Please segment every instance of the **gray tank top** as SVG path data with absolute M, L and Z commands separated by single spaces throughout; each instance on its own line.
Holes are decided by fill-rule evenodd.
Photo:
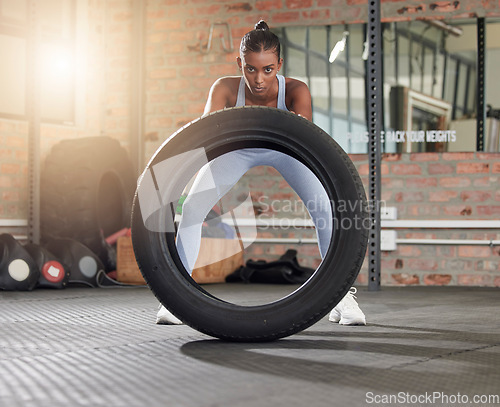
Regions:
M 279 109 L 288 111 L 285 100 L 285 77 L 281 75 L 277 75 L 278 81 L 278 93 L 277 108 Z M 238 92 L 237 99 L 235 107 L 241 106 L 245 106 L 245 88 L 246 84 L 243 76 L 242 75 L 240 82 Z

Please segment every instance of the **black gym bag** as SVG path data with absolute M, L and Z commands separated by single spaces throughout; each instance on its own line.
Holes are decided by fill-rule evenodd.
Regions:
M 262 283 L 273 284 L 302 284 L 311 277 L 315 270 L 311 268 L 300 266 L 297 259 L 297 250 L 290 249 L 276 261 L 268 262 L 262 260 L 248 260 L 244 266 L 242 266 L 233 273 L 226 277 L 226 282 Z

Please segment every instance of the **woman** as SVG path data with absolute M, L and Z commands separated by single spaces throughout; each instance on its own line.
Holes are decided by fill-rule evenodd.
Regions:
M 177 247 L 181 261 L 190 274 L 197 259 L 200 245 L 202 224 L 209 211 L 221 197 L 225 195 L 250 168 L 262 165 L 270 165 L 277 169 L 306 205 L 316 228 L 321 256 L 324 257 L 330 242 L 332 226 L 332 215 L 328 197 L 320 182 L 308 168 L 297 160 L 280 152 L 263 148 L 245 148 L 222 155 L 203 167 L 199 172 L 188 196 L 183 204 L 183 214 L 179 226 L 177 238 Z M 270 31 L 268 26 L 262 19 L 254 28 L 243 37 L 240 46 L 240 55 L 237 60 L 242 77 L 224 77 L 217 80 L 211 88 L 205 108 L 204 114 L 235 106 L 268 106 L 293 112 L 312 121 L 311 95 L 306 84 L 298 80 L 277 75 L 283 62 L 280 56 L 280 43 L 278 37 Z M 354 298 L 354 287 L 332 311 L 329 317 L 330 321 L 346 325 L 366 325 L 365 317 Z M 157 324 L 177 324 L 181 322 L 161 306 L 157 316 Z M 205 191 L 203 200 L 197 198 L 194 191 Z M 208 189 L 212 191 L 211 196 L 207 196 Z M 216 189 L 209 188 L 215 183 Z

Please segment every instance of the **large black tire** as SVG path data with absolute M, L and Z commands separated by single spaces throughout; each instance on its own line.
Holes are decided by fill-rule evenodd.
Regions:
M 135 254 L 142 273 L 154 294 L 170 311 L 185 323 L 206 334 L 226 340 L 237 341 L 270 341 L 304 330 L 327 314 L 344 296 L 355 281 L 365 256 L 368 232 L 365 192 L 357 171 L 347 155 L 329 135 L 309 121 L 289 112 L 267 107 L 240 107 L 217 112 L 192 122 L 177 132 L 162 145 L 152 158 L 140 179 L 133 206 L 132 223 L 132 235 Z M 255 147 L 274 149 L 296 158 L 309 167 L 322 183 L 330 198 L 336 222 L 328 252 L 320 266 L 309 280 L 293 293 L 275 302 L 256 306 L 241 306 L 223 301 L 207 292 L 190 278 L 179 259 L 175 245 L 171 211 L 167 204 L 160 214 L 149 217 L 151 201 L 164 193 L 158 179 L 162 178 L 158 164 L 177 155 L 204 146 L 209 160 L 236 149 Z M 176 171 L 168 174 L 170 188 L 177 199 L 194 171 L 190 164 L 180 161 Z M 160 187 L 160 193 L 152 193 L 151 199 L 144 199 L 153 184 Z M 342 227 L 346 218 L 352 223 L 353 227 Z M 161 224 L 155 228 L 151 219 Z M 151 182 L 153 172 L 157 181 Z
M 41 175 L 41 227 L 42 239 L 46 241 L 55 238 L 73 238 L 91 249 L 103 262 L 108 269 L 113 267 L 113 260 L 103 238 L 108 236 L 130 225 L 130 217 L 133 197 L 136 186 L 136 179 L 131 161 L 127 152 L 118 141 L 108 137 L 90 137 L 86 138 L 62 141 L 53 147 L 46 159 Z

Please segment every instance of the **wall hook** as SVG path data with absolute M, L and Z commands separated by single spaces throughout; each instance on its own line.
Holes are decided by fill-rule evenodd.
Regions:
M 227 32 L 227 36 L 229 44 L 229 46 L 226 45 L 226 40 L 223 34 L 220 35 L 221 45 L 223 49 L 226 53 L 230 53 L 234 51 L 233 42 L 232 37 L 231 30 L 227 22 L 216 22 L 211 24 L 209 32 L 208 41 L 206 46 L 203 46 L 200 39 L 199 51 L 204 54 L 208 54 L 211 50 L 214 31 L 216 26 L 225 26 Z

